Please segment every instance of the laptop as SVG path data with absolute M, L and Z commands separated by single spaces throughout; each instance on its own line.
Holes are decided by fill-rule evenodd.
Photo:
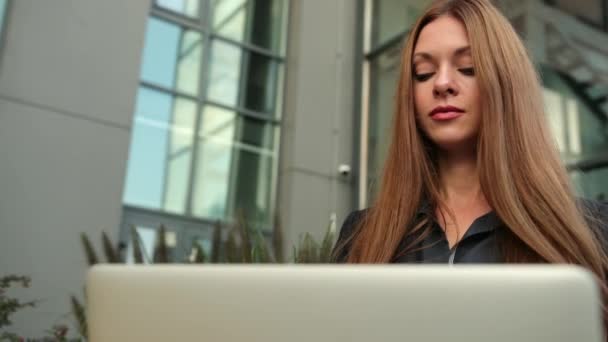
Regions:
M 341 265 L 180 265 L 153 266 L 99 265 L 89 271 L 87 281 L 87 317 L 90 342 L 113 341 L 312 342 L 369 342 L 374 341 L 465 342 L 540 342 L 603 341 L 599 290 L 591 274 L 580 267 L 538 265 L 462 266 L 385 265 L 381 266 Z

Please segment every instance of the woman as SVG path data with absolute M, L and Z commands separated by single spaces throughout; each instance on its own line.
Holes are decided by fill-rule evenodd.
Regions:
M 344 223 L 334 250 L 335 261 L 348 263 L 429 262 L 450 262 L 566 263 L 581 265 L 595 273 L 606 299 L 608 292 L 605 281 L 608 269 L 608 259 L 603 246 L 603 231 L 608 230 L 608 206 L 590 201 L 577 201 L 545 121 L 540 81 L 523 45 L 509 23 L 488 0 L 441 0 L 434 2 L 413 27 L 403 49 L 391 140 L 380 189 L 374 204 L 368 210 L 351 213 Z

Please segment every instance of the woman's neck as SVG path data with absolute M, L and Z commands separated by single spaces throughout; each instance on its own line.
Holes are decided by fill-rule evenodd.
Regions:
M 450 248 L 456 244 L 464 235 L 475 219 L 490 211 L 491 209 L 481 189 L 475 151 L 468 153 L 447 153 L 440 155 L 438 164 L 441 186 L 441 191 L 442 201 L 441 206 L 436 208 L 436 216 L 443 219 L 438 221 L 446 235 Z M 449 213 L 453 214 L 453 216 L 445 215 Z
M 449 207 L 459 207 L 464 204 L 471 204 L 480 201 L 486 202 L 481 190 L 477 165 L 476 154 L 474 151 L 441 153 L 439 157 L 439 172 L 443 199 Z

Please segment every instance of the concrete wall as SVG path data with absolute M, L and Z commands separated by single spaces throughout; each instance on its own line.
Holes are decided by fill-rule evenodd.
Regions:
M 58 0 L 50 1 L 20 0 L 11 2 L 0 63 L 0 276 L 12 273 L 32 276 L 32 289 L 16 292 L 22 300 L 37 299 L 41 301 L 37 308 L 24 310 L 16 317 L 11 330 L 27 337 L 39 337 L 54 324 L 73 322 L 69 307 L 69 294 L 82 295 L 86 265 L 78 234 L 84 231 L 98 243 L 102 229 L 117 236 L 121 212 L 123 184 L 130 140 L 130 129 L 139 74 L 139 67 L 149 0 L 112 1 L 84 0 Z
M 341 163 L 349 164 L 355 171 L 358 131 L 355 89 L 357 71 L 355 53 L 357 49 L 357 0 L 293 0 L 290 19 L 284 116 L 282 124 L 281 149 L 281 159 L 279 171 L 279 182 L 278 207 L 286 234 L 288 253 L 301 234 L 307 232 L 313 233 L 318 240 L 323 236 L 331 215 L 336 214 L 338 230 L 347 213 L 356 206 L 356 174 L 345 177 L 339 176 L 338 167 Z

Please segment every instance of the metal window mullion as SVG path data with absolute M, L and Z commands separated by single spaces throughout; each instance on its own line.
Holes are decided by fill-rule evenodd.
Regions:
M 199 10 L 199 20 L 201 25 L 207 32 L 211 32 L 211 18 L 210 14 L 211 10 L 211 6 L 210 4 L 211 0 L 200 0 L 201 7 L 200 5 Z
M 598 156 L 594 156 L 591 158 L 587 158 L 579 160 L 570 161 L 566 163 L 566 168 L 570 171 L 580 171 L 586 173 L 594 170 L 608 167 L 608 154 Z
M 254 111 L 244 108 L 240 106 L 236 107 L 229 106 L 212 100 L 207 100 L 206 103 L 211 105 L 235 112 L 242 116 L 250 118 L 258 121 L 262 121 L 274 124 L 280 124 L 280 120 L 276 118 L 270 113 L 265 113 Z
M 233 152 L 231 160 L 229 180 L 229 184 L 227 203 L 227 213 L 238 219 L 235 215 L 240 214 L 234 210 L 240 210 L 235 206 L 239 171 L 240 167 L 241 153 L 242 149 L 235 144 L 235 142 L 241 142 L 242 134 L 245 123 L 244 117 L 240 112 L 236 111 L 236 121 L 235 134 L 233 138 L 233 144 L 232 148 Z M 249 52 L 241 47 L 241 62 L 238 83 L 239 89 L 237 102 L 241 108 L 245 106 L 241 105 L 244 103 L 243 98 L 249 78 L 248 72 L 249 68 Z M 244 208 L 240 208 L 244 213 Z
M 174 89 L 167 88 L 147 81 L 140 81 L 140 85 L 147 88 L 161 92 L 169 94 L 172 96 L 176 97 L 180 97 L 191 100 L 196 102 L 200 101 L 199 97 L 194 96 L 189 94 L 183 93 Z
M 252 37 L 254 22 L 255 16 L 254 18 L 255 5 L 253 1 L 246 1 L 246 6 L 248 7 L 246 10 L 246 18 L 244 27 L 245 31 L 244 36 L 247 38 L 242 41 L 248 43 L 252 42 Z
M 168 124 L 168 138 L 166 144 L 166 157 L 164 165 L 163 180 L 163 189 L 164 189 L 161 200 L 161 208 L 165 208 L 168 189 L 168 184 L 167 180 L 169 171 L 169 164 L 171 160 L 171 152 L 172 126 L 175 118 L 177 101 L 178 97 L 174 95 L 172 98 L 172 108 Z M 179 69 L 180 62 L 181 56 L 181 51 L 186 31 L 182 28 L 180 28 L 180 35 L 178 43 L 177 41 L 178 47 L 176 50 L 176 62 L 174 66 L 174 72 L 173 85 L 176 89 L 178 85 Z M 183 208 L 184 212 L 187 208 Z
M 200 21 L 196 19 L 192 19 L 163 9 L 155 5 L 153 5 L 150 11 L 150 15 L 178 25 L 186 28 L 201 32 L 202 31 L 207 31 L 208 29 L 202 25 Z
M 275 224 L 275 220 L 281 213 L 281 209 L 279 206 L 280 199 L 279 192 L 281 188 L 279 181 L 279 171 L 281 167 L 281 157 L 283 146 L 281 139 L 282 132 L 280 119 L 283 118 L 283 110 L 285 107 L 285 100 L 281 99 L 278 105 L 275 102 L 275 116 L 279 119 L 273 132 L 275 141 L 273 145 L 276 155 L 272 175 L 272 184 L 270 204 L 271 208 L 270 218 L 271 226 Z M 286 0 L 283 15 L 283 21 L 281 24 L 281 40 L 279 43 L 279 48 L 280 52 L 283 56 L 287 55 L 290 43 L 288 38 L 291 33 L 292 25 L 291 17 L 293 9 L 291 1 Z M 287 63 L 283 63 L 283 67 L 281 80 L 283 84 L 276 87 L 282 87 L 281 96 L 285 97 L 287 93 Z
M 137 221 L 142 221 L 141 217 L 150 221 L 168 221 L 167 227 L 171 228 L 175 225 L 192 226 L 208 226 L 213 227 L 217 220 L 181 215 L 173 213 L 168 213 L 148 208 L 131 205 L 122 205 L 126 213 L 122 216 L 129 219 L 122 219 L 126 226 L 130 223 L 137 225 Z M 228 222 L 220 219 L 220 223 L 225 227 Z M 262 231 L 263 235 L 268 235 L 268 229 Z M 128 229 L 124 236 L 128 239 L 129 235 Z
M 287 36 L 288 38 L 291 28 L 290 22 L 291 11 L 292 5 L 290 0 L 285 0 L 282 16 L 282 21 L 280 29 L 281 31 L 281 37 L 278 48 L 280 55 L 285 56 L 288 46 L 288 41 Z
M 283 112 L 285 101 L 284 97 L 286 96 L 287 92 L 287 64 L 285 59 L 277 67 L 277 84 L 276 88 L 277 100 L 275 101 L 274 116 L 279 120 L 281 120 L 283 116 Z M 281 55 L 286 56 L 289 43 L 288 40 L 292 27 L 290 18 L 292 10 L 292 5 L 290 0 L 286 0 L 285 3 L 282 21 L 281 32 L 281 40 L 279 43 L 280 48 L 279 49 Z M 281 90 L 279 93 L 279 87 Z
M 267 113 L 255 111 L 240 106 L 234 107 L 211 100 L 202 99 L 200 95 L 197 97 L 177 91 L 145 81 L 141 81 L 139 85 L 156 91 L 165 93 L 175 97 L 181 97 L 196 102 L 200 102 L 240 113 L 242 115 L 255 120 L 268 122 L 274 124 L 280 124 L 280 119 L 274 117 L 274 113 Z M 205 65 L 201 66 L 205 68 Z
M 197 180 L 195 176 L 198 169 L 199 157 L 199 146 L 198 139 L 200 126 L 202 121 L 203 107 L 205 104 L 206 95 L 208 84 L 208 77 L 211 64 L 210 59 L 212 49 L 211 36 L 208 32 L 202 33 L 205 43 L 203 52 L 201 55 L 201 63 L 199 85 L 199 92 L 198 96 L 196 117 L 194 127 L 194 133 L 192 137 L 193 149 L 192 161 L 190 165 L 190 172 L 188 182 L 188 193 L 186 207 L 186 211 L 188 215 L 193 216 L 194 189 Z
M 243 123 L 237 113 L 236 117 L 235 128 L 235 133 L 233 139 L 233 143 L 231 147 L 232 151 L 231 159 L 229 169 L 229 175 L 228 188 L 226 202 L 226 209 L 225 213 L 227 217 L 233 216 L 232 217 L 237 220 L 240 218 L 235 215 L 240 213 L 235 212 L 236 207 L 235 203 L 236 193 L 236 183 L 238 179 L 238 168 L 240 161 L 240 155 L 241 149 L 236 147 L 234 143 L 234 139 L 240 135 L 242 131 Z
M 213 39 L 216 39 L 223 42 L 231 44 L 262 55 L 279 62 L 285 62 L 285 57 L 278 54 L 268 49 L 257 46 L 250 43 L 239 41 L 226 37 L 220 35 L 215 33 L 211 33 Z
M 250 58 L 250 53 L 241 48 L 240 51 L 241 52 L 240 69 L 238 80 L 237 106 L 234 107 L 245 108 L 246 106 L 246 100 L 247 90 L 249 82 Z

